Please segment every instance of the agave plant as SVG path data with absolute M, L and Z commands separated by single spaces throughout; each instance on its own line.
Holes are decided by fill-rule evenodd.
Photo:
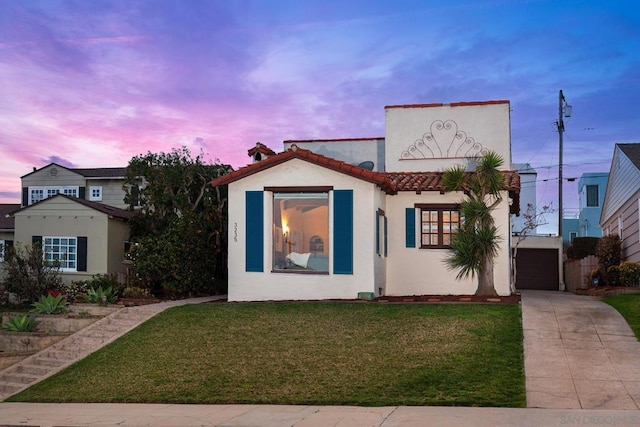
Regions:
M 35 330 L 39 322 L 34 318 L 25 313 L 24 315 L 10 318 L 9 320 L 2 325 L 2 328 L 7 331 L 20 332 L 31 332 Z
M 104 303 L 115 303 L 118 297 L 118 292 L 116 291 L 110 286 L 105 289 L 104 290 L 101 286 L 97 288 L 89 288 L 86 292 L 90 302 L 93 303 L 103 304 Z
M 66 311 L 67 302 L 62 294 L 55 296 L 49 294 L 46 296 L 41 296 L 39 301 L 32 304 L 34 308 L 32 312 L 36 313 L 45 314 L 58 314 L 62 313 Z

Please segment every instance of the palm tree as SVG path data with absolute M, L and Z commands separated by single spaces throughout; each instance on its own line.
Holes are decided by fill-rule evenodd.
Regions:
M 468 172 L 464 166 L 459 165 L 446 170 L 443 176 L 443 184 L 446 191 L 463 191 L 467 198 L 460 204 L 461 224 L 459 230 L 452 237 L 450 248 L 450 253 L 446 261 L 452 269 L 458 269 L 457 279 L 478 276 L 478 285 L 475 295 L 496 296 L 493 278 L 493 263 L 498 251 L 501 238 L 498 232 L 492 212 L 502 200 L 501 192 L 504 188 L 504 173 L 498 169 L 504 164 L 503 158 L 497 153 L 490 151 L 474 161 L 478 163 L 474 171 Z

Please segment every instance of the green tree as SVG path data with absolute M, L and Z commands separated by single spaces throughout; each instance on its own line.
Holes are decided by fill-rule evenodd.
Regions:
M 459 165 L 446 170 L 443 176 L 443 183 L 446 191 L 462 191 L 466 196 L 465 200 L 460 203 L 461 223 L 459 230 L 452 237 L 450 253 L 446 261 L 452 269 L 458 269 L 457 279 L 478 276 L 478 286 L 475 295 L 492 296 L 497 295 L 494 285 L 493 272 L 494 259 L 497 255 L 501 238 L 497 229 L 493 215 L 493 211 L 502 200 L 501 192 L 504 188 L 504 174 L 500 169 L 504 162 L 501 156 L 494 152 L 489 152 L 474 161 L 476 166 L 474 171 L 468 172 L 464 166 Z
M 227 291 L 219 285 L 225 282 L 227 269 L 226 238 L 226 189 L 215 188 L 210 185 L 211 180 L 232 170 L 231 166 L 219 164 L 205 164 L 202 153 L 194 158 L 186 147 L 166 153 L 149 153 L 132 158 L 127 168 L 124 187 L 126 194 L 125 200 L 136 213 L 131 220 L 131 257 L 137 277 L 143 286 L 155 293 L 171 297 L 178 297 Z

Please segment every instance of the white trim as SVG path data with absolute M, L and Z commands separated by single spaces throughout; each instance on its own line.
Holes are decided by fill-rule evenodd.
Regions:
M 35 203 L 50 197 L 59 193 L 75 197 L 78 197 L 79 193 L 79 186 L 29 186 L 28 189 L 28 205 Z M 39 192 L 41 197 L 33 198 L 33 192 Z
M 75 236 L 42 236 L 43 256 L 46 262 L 47 258 L 46 243 L 47 239 L 56 239 L 67 240 L 67 245 L 60 242 L 56 245 L 54 245 L 53 242 L 49 246 L 54 246 L 58 248 L 58 253 L 61 246 L 68 248 L 74 248 L 72 254 L 75 259 L 71 261 L 68 260 L 70 252 L 64 252 L 65 258 L 66 259 L 60 260 L 67 265 L 72 262 L 74 265 L 74 267 L 69 267 L 61 266 L 59 271 L 66 272 L 76 272 L 78 263 L 78 238 Z M 72 243 L 68 241 L 72 239 L 76 242 Z
M 102 201 L 103 199 L 103 195 L 102 186 L 90 186 L 89 189 L 89 200 L 92 201 Z M 95 190 L 95 194 L 94 196 L 94 192 Z

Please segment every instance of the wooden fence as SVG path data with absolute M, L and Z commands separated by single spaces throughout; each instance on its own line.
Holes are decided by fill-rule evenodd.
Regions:
M 579 260 L 569 260 L 565 261 L 564 266 L 565 283 L 567 290 L 575 293 L 577 289 L 585 289 L 593 285 L 592 284 L 591 271 L 598 268 L 598 257 L 591 255 Z

